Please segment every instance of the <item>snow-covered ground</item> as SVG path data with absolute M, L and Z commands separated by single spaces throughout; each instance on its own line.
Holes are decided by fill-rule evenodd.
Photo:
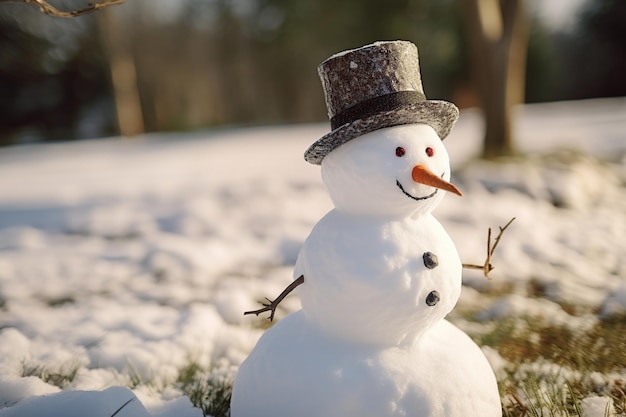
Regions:
M 0 416 L 67 414 L 67 410 L 101 410 L 107 417 L 135 395 L 138 399 L 116 416 L 202 416 L 180 390 L 180 371 L 192 363 L 230 378 L 263 332 L 264 319 L 241 315 L 265 297 L 275 297 L 289 282 L 299 248 L 315 223 L 332 207 L 316 167 L 303 161 L 303 150 L 329 130 L 326 124 L 278 127 L 229 129 L 190 134 L 165 134 L 125 140 L 116 138 L 69 143 L 29 145 L 0 149 Z M 488 281 L 478 272 L 466 271 L 460 307 L 479 311 L 474 322 L 453 313 L 453 321 L 469 332 L 482 321 L 529 315 L 582 328 L 601 318 L 626 312 L 626 98 L 526 106 L 519 111 L 518 146 L 531 157 L 505 162 L 479 162 L 473 159 L 480 152 L 481 120 L 475 111 L 465 111 L 446 143 L 455 172 L 452 180 L 464 191 L 465 197 L 448 196 L 435 213 L 454 240 L 464 263 L 483 263 L 487 228 L 504 225 L 512 216 L 517 218 L 504 235 L 493 260 L 496 267 Z M 300 307 L 296 296 L 286 299 L 276 319 Z M 529 297 L 528 284 L 542 289 L 541 297 Z M 498 372 L 498 355 L 489 355 Z M 35 397 L 62 392 L 53 397 Z

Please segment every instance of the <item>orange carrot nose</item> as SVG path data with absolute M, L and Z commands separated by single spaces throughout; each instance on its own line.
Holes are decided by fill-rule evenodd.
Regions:
M 421 165 L 416 165 L 412 171 L 412 179 L 416 182 L 434 187 L 457 194 L 457 195 L 462 196 L 462 192 L 454 185 L 446 181 L 442 178 L 433 173 L 428 169 Z

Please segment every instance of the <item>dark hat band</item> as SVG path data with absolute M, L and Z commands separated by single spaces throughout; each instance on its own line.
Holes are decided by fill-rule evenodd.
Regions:
M 426 100 L 425 95 L 417 91 L 399 91 L 376 97 L 360 102 L 353 106 L 347 108 L 335 115 L 330 120 L 332 131 L 346 124 L 381 113 L 394 110 L 406 105 L 412 104 Z

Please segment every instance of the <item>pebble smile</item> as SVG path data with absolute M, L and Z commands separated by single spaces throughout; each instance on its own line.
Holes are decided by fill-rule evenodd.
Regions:
M 419 201 L 425 200 L 431 198 L 435 196 L 439 190 L 440 189 L 434 189 L 436 190 L 432 193 L 422 197 L 416 197 L 407 192 L 399 181 L 400 180 L 396 180 L 396 184 L 401 191 L 407 196 L 414 200 Z M 440 175 L 443 179 L 444 174 Z
M 396 184 L 405 195 L 417 201 L 425 200 L 430 198 L 434 196 L 438 192 L 438 188 L 432 193 L 428 195 L 421 197 L 416 197 L 408 193 L 403 187 L 399 180 L 396 180 Z

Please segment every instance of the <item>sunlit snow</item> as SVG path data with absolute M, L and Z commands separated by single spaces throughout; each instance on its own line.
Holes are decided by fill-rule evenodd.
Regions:
M 192 361 L 232 376 L 262 334 L 263 318 L 241 315 L 265 297 L 274 297 L 290 282 L 297 253 L 314 224 L 332 207 L 318 168 L 303 161 L 303 150 L 329 130 L 325 124 L 242 129 L 229 129 L 187 134 L 157 134 L 135 139 L 116 138 L 69 143 L 41 144 L 0 149 L 0 416 L 63 415 L 62 408 L 77 411 L 107 403 L 106 416 L 136 396 L 122 416 L 201 416 L 175 384 L 179 371 Z M 460 306 L 478 306 L 477 322 L 533 313 L 560 324 L 587 326 L 600 316 L 626 313 L 626 139 L 626 102 L 624 98 L 526 106 L 519 110 L 518 147 L 532 156 L 499 164 L 473 160 L 480 150 L 481 124 L 477 111 L 465 111 L 445 143 L 450 154 L 454 182 L 464 191 L 463 199 L 449 195 L 435 213 L 455 243 L 464 263 L 483 263 L 487 228 L 500 226 L 517 217 L 504 236 L 493 261 L 496 267 L 488 281 L 478 272 L 465 271 Z M 589 398 L 583 405 L 589 417 L 605 407 L 607 399 Z M 296 296 L 287 298 L 276 315 L 278 320 L 300 307 Z M 531 280 L 544 289 L 545 298 L 529 299 L 523 290 Z M 500 299 L 486 301 L 481 292 L 505 286 L 513 289 Z M 65 375 L 74 372 L 74 378 L 64 383 L 43 382 L 43 373 Z M 497 372 L 503 359 L 494 351 L 486 352 Z M 478 324 L 457 318 L 457 324 L 466 331 Z M 575 318 L 560 307 L 564 302 L 577 308 Z

